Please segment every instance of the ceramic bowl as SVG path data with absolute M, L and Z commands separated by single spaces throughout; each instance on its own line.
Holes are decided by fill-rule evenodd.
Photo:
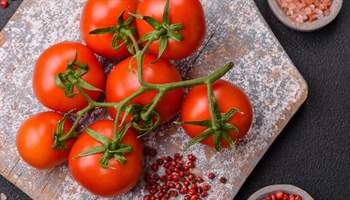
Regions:
M 332 22 L 336 17 L 339 13 L 341 9 L 343 4 L 343 0 L 334 0 L 330 9 L 330 15 L 314 21 L 315 22 L 310 22 L 298 23 L 291 20 L 289 16 L 288 17 L 279 5 L 276 0 L 268 0 L 268 2 L 269 6 L 278 19 L 284 24 L 290 28 L 291 28 L 298 31 L 307 32 L 313 31 L 322 28 Z
M 263 188 L 254 193 L 254 194 L 250 196 L 248 200 L 261 200 L 266 197 L 270 195 L 280 191 L 289 194 L 296 194 L 301 196 L 303 200 L 314 200 L 307 192 L 295 186 L 291 185 L 272 185 Z

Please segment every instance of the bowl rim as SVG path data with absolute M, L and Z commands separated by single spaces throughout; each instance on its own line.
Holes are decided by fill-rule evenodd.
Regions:
M 285 184 L 278 184 L 276 185 L 272 185 L 262 188 L 251 195 L 248 199 L 249 200 L 261 200 L 265 197 L 274 193 L 280 191 L 288 193 L 297 194 L 301 196 L 303 200 L 314 200 L 311 196 L 310 194 L 300 188 L 297 187 L 293 185 Z
M 288 27 L 295 30 L 304 32 L 308 32 L 320 29 L 331 23 L 338 15 L 339 14 L 343 4 L 343 0 L 333 0 L 332 5 L 330 9 L 330 15 L 324 17 L 313 22 L 298 23 L 293 21 L 290 17 L 286 15 L 286 14 L 278 4 L 276 0 L 268 0 L 268 4 L 270 8 L 274 14 L 279 20 L 280 21 Z

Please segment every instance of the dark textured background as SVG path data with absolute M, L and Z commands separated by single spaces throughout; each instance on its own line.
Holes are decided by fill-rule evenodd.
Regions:
M 267 153 L 243 186 L 235 200 L 243 200 L 262 187 L 273 184 L 286 183 L 298 186 L 306 190 L 317 200 L 350 200 L 350 68 L 350 1 L 345 0 L 343 9 L 337 19 L 331 24 L 322 30 L 310 33 L 301 33 L 290 30 L 280 23 L 270 10 L 265 0 L 255 0 L 271 28 L 308 83 L 309 87 L 309 98 L 292 120 Z M 8 200 L 17 199 L 30 199 L 0 176 L 0 193 L 6 193 Z M 4 26 L 21 1 L 17 0 L 6 10 L 0 9 L 0 29 Z

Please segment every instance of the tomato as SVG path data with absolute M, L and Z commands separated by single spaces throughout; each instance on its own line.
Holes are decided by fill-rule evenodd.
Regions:
M 206 30 L 205 17 L 203 9 L 201 4 L 199 0 L 169 0 L 169 15 L 171 24 L 179 23 L 183 24 L 183 29 L 178 32 L 183 36 L 183 40 L 180 42 L 170 39 L 168 40 L 168 44 L 164 54 L 163 53 L 163 58 L 172 59 L 182 59 L 187 57 L 193 54 L 200 46 L 204 38 Z M 162 22 L 165 4 L 166 4 L 166 0 L 141 0 L 138 6 L 137 13 L 145 16 L 149 16 L 155 19 L 160 22 Z M 153 29 L 148 23 L 141 19 L 137 19 L 136 22 L 138 31 L 140 36 L 144 35 L 152 31 Z M 159 49 L 159 41 L 156 41 L 150 46 L 149 51 L 150 53 L 158 55 Z
M 137 135 L 130 128 L 122 141 L 123 144 L 130 145 L 134 150 L 130 153 L 125 154 L 126 162 L 124 165 L 113 158 L 108 162 L 108 168 L 101 168 L 100 163 L 102 153 L 90 155 L 85 157 L 78 157 L 79 154 L 93 147 L 100 146 L 102 144 L 91 137 L 85 132 L 78 138 L 71 150 L 69 157 L 69 168 L 72 175 L 76 181 L 93 193 L 102 196 L 114 196 L 128 191 L 134 187 L 138 181 L 141 175 L 143 160 L 142 143 L 137 139 Z M 113 126 L 113 121 L 107 120 L 98 121 L 91 125 L 89 128 L 94 131 L 111 139 L 113 138 L 114 131 Z
M 119 102 L 134 93 L 141 87 L 136 74 L 137 70 L 137 63 L 135 58 L 131 57 L 116 65 L 107 78 L 106 89 L 106 102 Z M 154 64 L 151 64 L 157 57 L 145 54 L 143 61 L 143 78 L 146 83 L 161 84 L 181 81 L 181 76 L 175 66 L 164 60 L 160 60 Z M 160 114 L 162 124 L 163 123 L 167 122 L 176 115 L 181 106 L 183 95 L 183 89 L 175 89 L 167 92 L 162 98 L 156 107 L 156 111 Z M 147 105 L 151 103 L 158 91 L 147 91 L 131 101 L 132 102 L 141 105 Z M 115 117 L 115 110 L 110 108 L 109 112 L 111 117 Z M 135 73 L 129 70 L 129 65 L 130 65 Z
M 69 152 L 69 150 L 73 144 L 73 140 L 66 141 L 67 149 L 63 151 L 61 150 L 55 150 L 51 148 L 54 142 L 53 135 L 56 128 L 57 123 L 64 117 L 58 113 L 52 112 L 44 112 L 35 115 L 28 119 L 23 123 L 19 129 L 16 140 L 17 149 L 22 158 L 29 164 L 34 167 L 40 169 L 48 169 L 54 167 L 63 163 L 67 159 Z M 66 120 L 64 126 L 64 132 L 68 131 L 72 125 L 70 121 Z
M 120 49 L 114 50 L 112 47 L 113 33 L 93 35 L 94 34 L 89 34 L 91 31 L 102 28 L 109 27 L 117 25 L 117 20 L 119 15 L 125 10 L 124 19 L 125 21 L 129 16 L 129 12 L 135 13 L 138 2 L 138 0 L 88 0 L 83 10 L 80 26 L 80 31 L 83 39 L 86 43 L 89 48 L 90 48 L 96 53 L 104 57 L 111 59 L 115 59 L 127 56 L 129 55 L 127 48 L 123 45 Z
M 33 89 L 36 96 L 43 105 L 51 109 L 62 112 L 66 112 L 75 109 L 82 109 L 88 104 L 75 88 L 76 95 L 72 98 L 66 97 L 64 93 L 64 89 L 58 87 L 55 82 L 55 79 L 58 74 L 66 72 L 66 68 L 69 62 L 74 60 L 76 53 L 77 55 L 77 61 L 83 64 L 87 64 L 89 68 L 87 73 L 80 78 L 91 85 L 102 90 L 104 87 L 104 72 L 94 53 L 85 46 L 76 42 L 62 42 L 48 48 L 39 58 L 36 63 L 33 78 Z M 95 100 L 100 96 L 100 92 L 92 91 L 88 91 L 84 90 L 91 98 Z
M 214 94 L 218 102 L 220 109 L 221 113 L 225 113 L 234 108 L 238 109 L 240 112 L 235 113 L 231 119 L 227 122 L 235 126 L 239 129 L 239 135 L 235 132 L 231 132 L 229 133 L 233 141 L 237 141 L 245 136 L 249 130 L 252 124 L 253 114 L 252 105 L 251 107 L 250 101 L 246 94 L 238 87 L 226 81 L 222 80 L 217 80 L 212 86 Z M 205 85 L 201 85 L 195 87 L 191 89 L 188 95 L 185 99 L 182 108 L 181 117 L 184 122 L 198 121 L 209 120 L 211 119 L 209 108 L 207 87 Z M 184 130 L 189 136 L 193 138 L 201 134 L 207 127 L 195 125 L 183 125 Z M 214 148 L 214 137 L 211 135 L 201 142 Z M 222 139 L 222 145 L 224 148 L 228 148 L 228 143 Z

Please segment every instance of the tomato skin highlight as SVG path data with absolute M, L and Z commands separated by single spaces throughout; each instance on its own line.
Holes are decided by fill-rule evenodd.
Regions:
M 192 55 L 201 45 L 205 36 L 206 30 L 206 25 L 204 12 L 201 4 L 199 0 L 169 0 L 169 10 L 170 22 L 171 24 L 180 23 L 184 25 L 183 29 L 179 31 L 183 38 L 182 42 L 178 42 L 172 39 L 168 40 L 168 45 L 166 50 L 162 57 L 166 59 L 177 60 L 185 58 Z M 137 13 L 143 15 L 152 17 L 158 21 L 162 22 L 165 4 L 167 2 L 164 0 L 142 0 L 139 4 L 137 9 Z M 137 19 L 136 22 L 137 28 L 140 36 L 144 35 L 150 32 L 154 30 L 148 23 L 141 19 Z M 155 41 L 150 47 L 147 51 L 153 54 L 158 55 L 159 49 L 159 41 Z
M 88 0 L 86 3 L 82 13 L 80 28 L 81 35 L 86 44 L 90 48 L 96 53 L 104 57 L 111 59 L 116 59 L 128 56 L 129 52 L 124 44 L 120 49 L 114 50 L 112 47 L 113 33 L 95 35 L 89 34 L 92 31 L 101 28 L 109 27 L 117 25 L 117 19 L 122 12 L 125 11 L 124 20 L 126 20 L 129 16 L 128 12 L 135 13 L 138 2 L 138 0 Z
M 138 80 L 137 75 L 129 70 L 129 64 L 131 64 L 133 71 L 137 73 L 137 62 L 133 57 L 129 57 L 114 67 L 107 79 L 106 88 L 106 102 L 119 102 L 138 90 L 141 87 Z M 146 83 L 161 84 L 181 81 L 181 76 L 175 66 L 164 60 L 159 60 L 156 64 L 151 63 L 157 58 L 153 55 L 145 54 L 143 61 L 143 78 Z M 181 107 L 183 96 L 183 89 L 182 88 L 169 91 L 163 96 L 155 110 L 160 114 L 162 123 L 167 122 L 173 118 Z M 147 105 L 151 103 L 158 91 L 145 91 L 145 92 L 131 101 L 133 103 L 141 105 Z M 110 116 L 115 118 L 115 109 L 109 109 Z
M 85 46 L 77 42 L 61 42 L 50 47 L 42 53 L 36 63 L 33 76 L 33 91 L 39 101 L 46 107 L 59 112 L 67 112 L 73 109 L 82 109 L 88 104 L 75 88 L 75 96 L 71 98 L 65 96 L 64 90 L 58 87 L 55 82 L 55 77 L 60 73 L 65 73 L 68 62 L 73 60 L 77 52 L 78 57 L 77 60 L 79 63 L 88 64 L 89 68 L 88 72 L 80 78 L 99 89 L 103 90 L 104 86 L 104 73 L 101 65 L 91 50 Z M 101 92 L 83 90 L 95 101 L 100 96 Z
M 24 122 L 19 129 L 17 134 L 16 141 L 17 149 L 21 157 L 30 165 L 36 168 L 41 169 L 49 169 L 61 164 L 64 163 L 68 156 L 70 148 L 72 147 L 74 140 L 70 140 L 66 142 L 67 146 L 67 149 L 63 151 L 61 150 L 55 150 L 51 148 L 54 142 L 53 135 L 56 125 L 63 117 L 63 116 L 55 112 L 44 112 L 35 115 L 31 117 Z M 64 126 L 64 132 L 66 133 L 73 124 L 67 119 Z
M 109 162 L 108 169 L 102 168 L 99 163 L 103 153 L 77 158 L 79 154 L 92 147 L 101 146 L 101 143 L 95 140 L 85 132 L 78 138 L 71 150 L 69 157 L 69 168 L 72 175 L 77 182 L 94 194 L 107 197 L 119 195 L 132 189 L 138 182 L 142 172 L 143 156 L 142 144 L 137 138 L 136 133 L 130 129 L 129 129 L 122 142 L 123 144 L 127 144 L 133 147 L 133 151 L 124 155 L 127 161 L 124 165 L 121 164 L 113 158 Z M 100 134 L 112 139 L 114 134 L 113 121 L 107 120 L 101 120 L 92 124 L 89 128 Z
M 237 141 L 245 136 L 249 130 L 252 124 L 253 116 L 253 109 L 251 105 L 250 101 L 247 95 L 238 87 L 234 85 L 227 81 L 221 80 L 217 80 L 212 86 L 215 97 L 217 98 L 221 113 L 225 113 L 233 108 L 237 108 L 240 112 L 235 113 L 233 117 L 229 120 L 229 123 L 235 125 L 240 131 L 239 137 L 237 137 L 237 133 L 233 132 L 229 133 L 233 141 Z M 181 112 L 181 121 L 185 122 L 196 121 L 210 120 L 211 118 L 209 107 L 207 87 L 204 85 L 199 85 L 201 86 L 196 86 L 191 89 L 187 97 L 185 97 Z M 184 130 L 191 138 L 195 137 L 203 132 L 207 127 L 202 126 L 190 125 L 183 125 Z M 212 147 L 214 147 L 214 136 L 209 136 L 200 143 L 202 143 Z M 228 143 L 222 139 L 222 147 L 227 148 L 229 147 Z

